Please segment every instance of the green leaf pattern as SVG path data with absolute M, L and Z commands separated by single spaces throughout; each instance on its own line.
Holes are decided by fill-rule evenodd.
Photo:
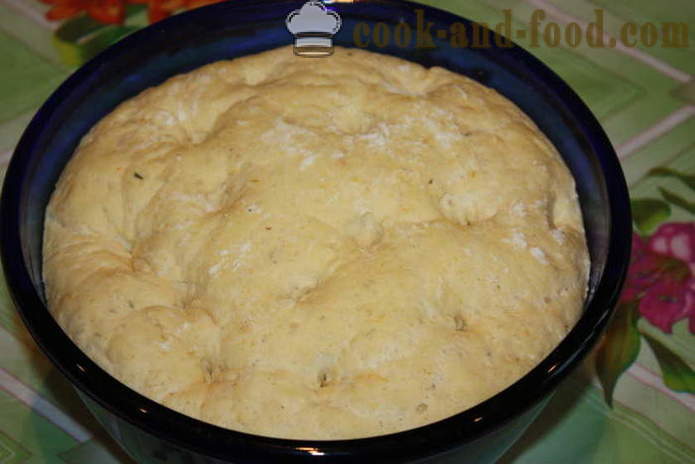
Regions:
M 650 346 L 656 357 L 662 372 L 664 382 L 670 389 L 680 392 L 695 393 L 695 371 L 689 366 L 682 359 L 653 337 L 645 333 L 641 333 Z
M 640 334 L 637 328 L 638 313 L 636 303 L 619 305 L 599 348 L 596 358 L 596 371 L 603 388 L 606 402 L 612 406 L 612 397 L 615 386 L 619 378 L 635 361 L 640 349 Z
M 657 226 L 670 217 L 671 213 L 671 208 L 669 204 L 664 201 L 657 199 L 636 199 L 631 201 L 632 212 L 635 225 L 641 233 L 646 234 L 653 232 Z

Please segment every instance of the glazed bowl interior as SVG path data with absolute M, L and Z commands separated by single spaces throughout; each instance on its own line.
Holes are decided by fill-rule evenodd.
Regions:
M 41 276 L 43 224 L 45 209 L 56 182 L 82 136 L 119 103 L 172 76 L 221 59 L 229 59 L 291 44 L 293 40 L 283 21 L 289 12 L 301 6 L 301 1 L 233 1 L 178 15 L 130 36 L 89 62 L 62 85 L 39 111 L 22 138 L 7 173 L 2 200 L 1 246 L 8 285 L 23 319 L 41 348 L 89 401 L 141 429 L 177 445 L 218 457 L 234 455 L 241 445 L 249 457 L 265 457 L 308 448 L 319 449 L 327 456 L 356 452 L 379 454 L 394 446 L 396 455 L 415 457 L 436 453 L 493 432 L 546 397 L 594 344 L 611 313 L 622 283 L 629 254 L 630 217 L 625 183 L 613 149 L 591 112 L 562 80 L 521 48 L 492 46 L 485 48 L 457 48 L 433 35 L 434 48 L 390 44 L 378 48 L 373 42 L 366 48 L 430 66 L 441 66 L 468 76 L 504 94 L 530 116 L 555 145 L 576 179 L 592 262 L 589 293 L 582 318 L 562 343 L 535 369 L 503 392 L 471 409 L 434 424 L 401 433 L 351 441 L 318 442 L 272 439 L 225 430 L 176 413 L 134 392 L 103 371 L 79 350 L 58 326 L 46 308 Z M 353 33 L 359 24 L 417 24 L 416 9 L 420 9 L 436 30 L 457 22 L 471 25 L 459 17 L 419 5 L 388 0 L 332 4 L 344 21 L 333 42 L 337 45 L 355 47 Z

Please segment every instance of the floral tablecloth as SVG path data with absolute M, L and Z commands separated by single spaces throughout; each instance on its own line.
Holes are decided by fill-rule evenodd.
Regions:
M 695 2 L 691 0 L 578 0 L 558 2 L 547 0 L 426 0 L 430 4 L 488 24 L 498 24 L 511 14 L 513 28 L 527 29 L 535 11 L 542 11 L 545 24 L 553 22 L 566 30 L 575 22 L 581 31 L 600 15 L 608 38 L 619 36 L 626 23 L 655 24 L 677 21 L 690 26 L 690 36 L 679 46 L 638 44 L 634 46 L 593 47 L 588 44 L 538 43 L 518 35 L 514 38 L 549 65 L 572 85 L 602 122 L 618 152 L 630 186 L 634 219 L 633 255 L 628 284 L 615 317 L 602 344 L 562 386 L 537 421 L 502 459 L 502 463 L 695 463 L 695 335 L 695 119 Z M 44 0 L 0 0 L 0 167 L 3 174 L 21 132 L 43 100 L 78 65 L 104 47 L 150 21 L 157 20 L 181 8 L 194 8 L 210 0 Z M 36 348 L 13 309 L 4 284 L 0 288 L 0 463 L 124 463 L 131 462 L 89 415 L 69 385 Z

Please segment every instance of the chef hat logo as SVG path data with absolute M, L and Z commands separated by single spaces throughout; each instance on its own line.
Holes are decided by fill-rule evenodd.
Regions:
M 287 28 L 295 37 L 295 44 L 294 48 L 295 54 L 302 56 L 327 56 L 333 53 L 332 37 L 337 33 L 341 26 L 341 17 L 334 11 L 328 10 L 322 2 L 317 0 L 310 0 L 305 3 L 301 9 L 292 11 L 286 19 Z

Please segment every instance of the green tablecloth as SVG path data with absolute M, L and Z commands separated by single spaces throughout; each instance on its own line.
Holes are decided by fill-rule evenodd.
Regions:
M 695 235 L 693 191 L 695 180 L 695 9 L 694 0 L 578 0 L 559 3 L 548 0 L 430 0 L 425 2 L 492 25 L 504 20 L 506 8 L 512 11 L 514 29 L 527 29 L 534 10 L 544 10 L 546 25 L 550 20 L 563 28 L 576 21 L 580 28 L 597 18 L 595 9 L 601 9 L 606 33 L 617 38 L 627 22 L 654 24 L 660 32 L 664 22 L 679 21 L 691 27 L 689 40 L 680 47 L 648 46 L 602 47 L 534 44 L 531 38 L 514 37 L 562 76 L 581 95 L 602 122 L 619 153 L 631 189 L 636 233 L 634 242 L 643 255 L 633 268 L 655 277 L 646 279 L 634 272 L 618 316 L 598 353 L 594 353 L 560 389 L 542 415 L 501 461 L 507 463 L 613 462 L 628 463 L 695 463 L 695 375 L 692 369 L 695 359 Z M 67 383 L 37 349 L 18 318 L 3 285 L 0 295 L 0 463 L 39 462 L 104 463 L 131 462 L 89 415 Z M 0 0 L 0 164 L 3 174 L 21 132 L 43 100 L 80 62 L 103 46 L 147 22 L 145 7 L 129 7 L 125 26 L 101 26 L 84 16 L 64 23 L 45 18 L 50 7 L 35 0 Z M 58 16 L 77 0 L 52 0 L 58 7 L 50 14 Z M 608 407 L 602 387 L 614 385 L 612 407 Z

